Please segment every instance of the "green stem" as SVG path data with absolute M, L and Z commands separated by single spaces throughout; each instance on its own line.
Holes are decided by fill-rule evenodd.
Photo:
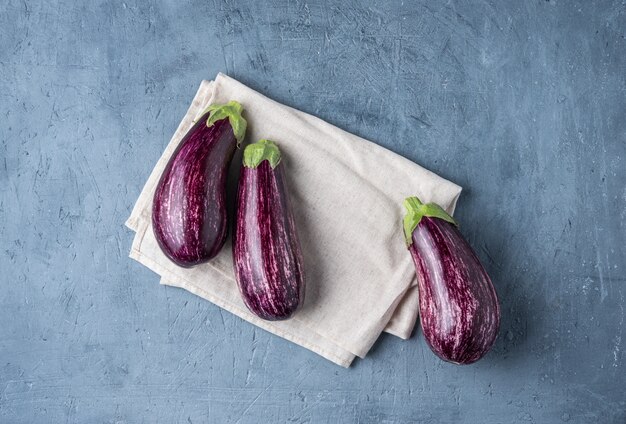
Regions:
M 458 225 L 454 219 L 442 208 L 434 203 L 423 204 L 418 198 L 413 196 L 405 199 L 404 204 L 407 212 L 403 220 L 404 233 L 407 246 L 412 245 L 412 236 L 413 232 L 424 216 L 438 218 L 451 223 L 454 225 Z
M 206 123 L 207 127 L 211 127 L 217 121 L 227 118 L 233 130 L 238 146 L 241 144 L 245 136 L 247 125 L 247 121 L 242 117 L 243 108 L 240 103 L 234 101 L 230 101 L 225 104 L 216 104 L 210 105 L 204 110 L 200 116 L 204 116 L 207 112 L 211 112 Z
M 249 168 L 257 168 L 263 160 L 268 160 L 272 169 L 276 168 L 281 159 L 281 153 L 277 145 L 272 141 L 263 139 L 249 145 L 245 149 L 243 155 L 243 165 Z

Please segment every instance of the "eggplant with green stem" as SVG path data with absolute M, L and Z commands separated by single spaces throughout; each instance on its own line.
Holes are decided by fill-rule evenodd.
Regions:
M 243 154 L 243 164 L 238 186 L 236 210 L 236 219 L 233 246 L 233 254 L 236 280 L 244 302 L 251 312 L 265 320 L 282 320 L 290 318 L 303 303 L 305 286 L 302 255 L 295 222 L 291 208 L 282 161 L 282 156 L 277 144 L 268 140 L 261 140 L 246 147 Z
M 425 338 L 431 349 L 443 360 L 458 364 L 470 364 L 482 358 L 494 344 L 499 329 L 500 317 L 500 309 L 496 292 L 489 277 L 477 256 L 460 232 L 454 219 L 435 203 L 424 204 L 416 197 L 409 197 L 404 202 L 407 212 L 404 219 L 404 231 L 407 245 L 414 261 L 417 274 L 419 297 L 420 323 Z
M 209 106 L 197 122 L 182 139 L 166 166 L 155 191 L 152 210 L 152 223 L 154 234 L 163 253 L 176 264 L 183 267 L 189 267 L 206 262 L 216 255 L 225 243 L 228 229 L 225 195 L 228 169 L 236 149 L 244 138 L 247 124 L 241 114 L 243 109 L 239 103 L 232 101 L 226 104 Z

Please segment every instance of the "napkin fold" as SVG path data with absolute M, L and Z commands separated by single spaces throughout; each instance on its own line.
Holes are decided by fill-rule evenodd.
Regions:
M 129 255 L 161 276 L 161 284 L 182 288 L 203 298 L 255 325 L 304 347 L 346 368 L 356 356 L 364 357 L 383 330 L 407 340 L 413 330 L 418 312 L 418 295 L 414 268 L 402 235 L 403 199 L 414 194 L 426 202 L 436 202 L 452 214 L 461 188 L 412 162 L 382 147 L 337 128 L 320 119 L 276 102 L 223 74 L 219 74 L 214 81 L 203 81 L 186 114 L 148 179 L 126 224 L 136 234 Z M 248 124 L 246 143 L 265 138 L 275 141 L 281 149 L 292 206 L 302 248 L 306 281 L 305 302 L 292 319 L 285 321 L 265 321 L 250 313 L 242 302 L 234 277 L 230 238 L 219 254 L 208 263 L 189 269 L 176 266 L 159 249 L 151 227 L 151 208 L 154 191 L 163 170 L 177 146 L 198 116 L 210 104 L 226 102 L 236 100 L 242 104 Z M 230 204 L 234 203 L 233 195 L 240 166 L 240 151 L 233 162 L 229 179 Z

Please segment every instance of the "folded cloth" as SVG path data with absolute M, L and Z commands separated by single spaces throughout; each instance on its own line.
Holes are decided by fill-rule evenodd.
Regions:
M 427 202 L 436 202 L 452 214 L 461 188 L 389 150 L 337 128 L 320 119 L 273 101 L 233 79 L 219 73 L 214 82 L 203 81 L 188 111 L 149 177 L 126 225 L 136 233 L 129 256 L 160 275 L 162 284 L 180 287 L 206 299 L 255 325 L 304 347 L 346 368 L 356 356 L 364 357 L 383 330 L 405 339 L 410 336 L 418 315 L 418 296 L 414 268 L 402 234 L 403 199 L 414 194 Z M 283 154 L 283 162 L 303 254 L 306 282 L 305 303 L 290 320 L 270 322 L 262 320 L 248 311 L 241 299 L 234 277 L 230 239 L 216 257 L 208 263 L 188 269 L 176 266 L 159 249 L 151 227 L 151 206 L 154 191 L 163 170 L 178 144 L 207 105 L 224 103 L 234 99 L 242 104 L 248 124 L 246 142 L 252 142 L 264 138 L 276 141 Z M 230 185 L 234 187 L 241 160 L 236 156 L 231 170 Z

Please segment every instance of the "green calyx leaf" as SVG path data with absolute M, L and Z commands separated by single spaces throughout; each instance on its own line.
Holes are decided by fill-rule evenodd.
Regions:
M 404 216 L 403 223 L 405 239 L 407 246 L 412 245 L 412 236 L 413 232 L 424 216 L 438 218 L 446 221 L 458 226 L 457 222 L 442 208 L 438 205 L 434 203 L 423 204 L 417 197 L 409 197 L 404 200 L 404 205 L 407 211 L 406 215 Z
M 243 108 L 240 103 L 234 101 L 230 101 L 226 104 L 216 104 L 210 105 L 202 112 L 201 116 L 204 116 L 207 112 L 211 112 L 206 123 L 207 127 L 211 127 L 217 121 L 228 118 L 230 124 L 233 130 L 238 146 L 242 142 L 245 136 L 247 126 L 247 122 L 242 115 Z
M 245 149 L 243 155 L 243 165 L 249 168 L 255 168 L 259 166 L 263 160 L 268 160 L 272 169 L 276 168 L 281 159 L 281 153 L 277 145 L 269 140 L 263 139 L 249 145 Z

